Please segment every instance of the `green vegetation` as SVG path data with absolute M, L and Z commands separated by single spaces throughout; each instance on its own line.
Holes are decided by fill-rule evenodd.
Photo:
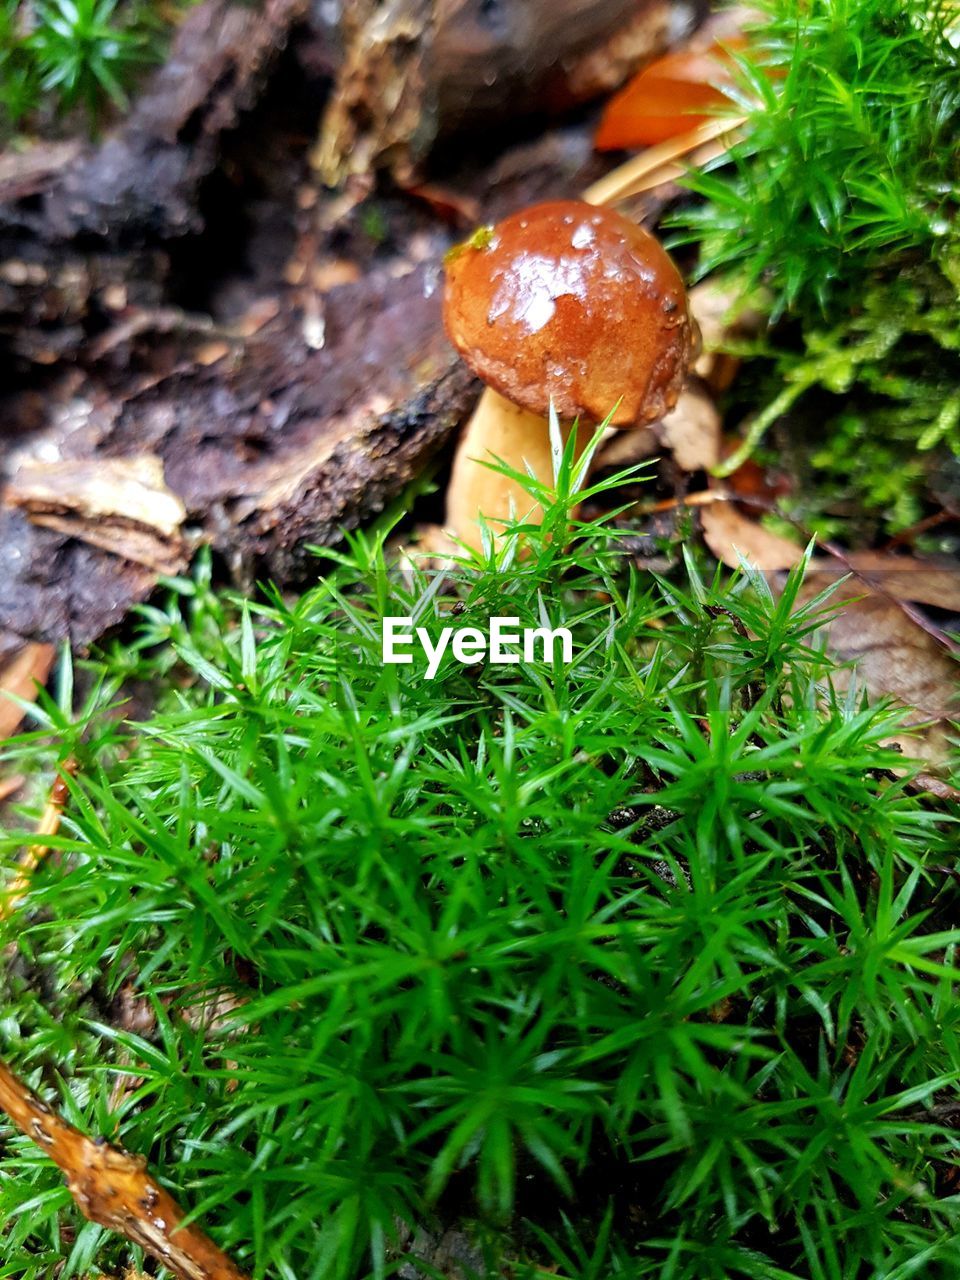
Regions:
M 751 29 L 751 54 L 737 59 L 743 78 L 736 94 L 736 109 L 749 115 L 745 140 L 733 150 L 733 173 L 692 175 L 691 184 L 711 202 L 687 216 L 699 232 L 704 272 L 733 265 L 749 284 L 763 283 L 773 294 L 773 319 L 788 311 L 811 323 L 836 316 L 859 304 L 873 275 L 909 253 L 934 265 L 956 285 L 958 276 L 957 173 L 952 144 L 960 125 L 960 53 L 951 42 L 949 28 L 958 18 L 953 5 L 913 0 L 770 0 L 760 6 L 764 21 Z
M 938 449 L 960 454 L 960 328 L 957 321 L 960 260 L 957 214 L 960 192 L 954 141 L 960 126 L 960 53 L 954 41 L 958 17 L 955 5 L 921 0 L 767 0 L 748 54 L 739 58 L 740 78 L 731 110 L 748 115 L 744 138 L 718 167 L 689 177 L 689 184 L 706 202 L 678 215 L 684 238 L 699 243 L 701 273 L 720 272 L 753 297 L 762 285 L 771 329 L 765 351 L 771 358 L 765 409 L 754 416 L 743 452 L 726 464 L 728 473 L 756 444 L 766 429 L 809 390 L 819 388 L 835 395 L 832 406 L 820 403 L 813 419 L 821 453 L 825 497 L 855 468 L 862 473 L 861 497 L 870 511 L 888 502 L 890 451 L 863 460 L 864 440 L 893 443 L 897 470 L 917 472 L 935 464 Z M 907 523 L 918 514 L 922 485 L 907 482 L 891 516 L 891 528 Z M 860 429 L 851 431 L 851 399 Z
M 799 573 L 777 599 L 751 571 L 705 578 L 690 558 L 683 585 L 636 572 L 606 521 L 566 529 L 577 478 L 568 453 L 555 497 L 529 482 L 548 507 L 545 525 L 516 535 L 440 578 L 387 562 L 388 521 L 351 539 L 330 573 L 298 600 L 224 603 L 204 573 L 174 584 L 167 606 L 144 608 L 137 640 L 84 664 L 81 695 L 64 663 L 58 692 L 35 708 L 36 728 L 2 747 L 2 761 L 49 779 L 58 760 L 78 762 L 63 827 L 21 908 L 3 926 L 2 1052 L 74 1120 L 143 1154 L 253 1276 L 297 1280 L 395 1274 L 398 1223 L 472 1218 L 494 1274 L 505 1255 L 517 1277 L 830 1280 L 955 1277 L 960 1266 L 954 1103 L 960 1060 L 955 879 L 948 872 L 950 827 L 893 773 L 904 761 L 885 746 L 897 714 L 834 690 L 815 631 L 830 602 L 798 603 Z M 66 1279 L 140 1260 L 75 1214 L 59 1176 L 39 1148 L 6 1132 L 0 1150 L 2 1280 Z M 434 635 L 449 619 L 484 627 L 492 614 L 572 628 L 573 663 L 463 666 L 447 657 L 434 681 L 380 661 L 380 618 L 413 614 Z M 165 693 L 145 723 L 124 720 L 123 695 L 146 680 Z M 8 868 L 30 829 L 0 837 Z M 137 1018 L 118 1018 L 122 992 L 141 1001 Z
M 158 21 L 149 5 L 135 0 L 38 0 L 29 6 L 18 0 L 0 0 L 0 125 L 8 129 L 24 126 L 45 101 L 65 112 L 78 105 L 85 106 L 91 126 L 95 124 L 108 104 L 122 108 L 127 106 L 126 91 L 136 73 L 145 65 L 157 60 L 163 45 L 163 23 Z

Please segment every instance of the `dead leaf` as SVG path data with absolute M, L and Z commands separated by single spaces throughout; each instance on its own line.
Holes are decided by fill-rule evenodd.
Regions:
M 802 555 L 802 548 L 785 538 L 766 529 L 758 523 L 741 514 L 731 502 L 718 502 L 703 508 L 701 515 L 704 539 L 711 552 L 723 563 L 734 568 L 739 565 L 741 556 L 755 567 L 768 572 L 787 569 L 798 563 Z
M 745 306 L 735 288 L 711 278 L 695 285 L 688 293 L 689 310 L 700 330 L 702 350 L 693 367 L 695 373 L 715 391 L 725 390 L 732 382 L 740 363 L 737 357 L 727 354 L 722 350 L 732 339 L 751 336 L 758 332 L 764 322 L 761 312 L 754 306 Z
M 719 45 L 715 44 L 706 50 L 688 49 L 668 54 L 648 65 L 607 103 L 593 143 L 598 150 L 615 150 L 656 145 L 683 133 L 711 119 L 714 109 L 729 100 L 723 88 L 731 83 L 729 54 Z
M 960 614 L 960 568 L 907 556 L 892 556 L 877 552 L 858 552 L 847 555 L 845 569 L 856 573 L 858 579 L 901 601 L 913 601 Z M 820 567 L 820 561 L 814 561 L 811 566 L 812 572 Z
M 932 770 L 943 769 L 951 757 L 951 721 L 958 716 L 959 665 L 935 629 L 913 607 L 914 602 L 960 612 L 960 570 L 907 557 L 887 556 L 869 552 L 845 554 L 842 561 L 834 557 L 816 558 L 810 564 L 797 602 L 808 600 L 832 583 L 853 574 L 839 590 L 843 607 L 827 627 L 827 647 L 841 664 L 855 664 L 856 678 L 874 700 L 890 696 L 909 710 L 904 723 L 916 731 L 893 738 L 906 755 L 926 761 Z M 740 513 L 732 503 L 715 503 L 702 509 L 701 520 L 706 543 L 721 562 L 736 567 L 740 554 L 756 567 L 772 573 L 792 567 L 801 557 L 801 549 Z M 854 677 L 851 668 L 840 669 L 833 675 L 836 688 L 846 689 Z M 928 778 L 926 788 L 942 793 Z
M 625 430 L 610 431 L 609 438 L 602 441 L 592 465 L 592 471 L 618 470 L 625 469 L 656 455 L 660 452 L 660 443 L 653 427 L 641 426 Z
M 711 469 L 719 459 L 721 434 L 720 416 L 710 395 L 703 389 L 695 385 L 688 384 L 681 393 L 675 407 L 662 420 L 656 429 L 665 446 L 671 450 L 678 465 L 684 471 L 691 472 Z
M 18 728 L 25 714 L 18 705 L 2 695 L 8 693 L 26 701 L 33 701 L 49 675 L 55 652 L 54 646 L 47 644 L 31 643 L 25 645 L 18 655 L 0 672 L 0 741 L 10 737 Z
M 906 613 L 896 597 L 880 594 L 853 578 L 839 588 L 839 599 L 849 598 L 827 629 L 827 648 L 842 663 L 854 663 L 858 683 L 875 699 L 890 697 L 909 709 L 904 723 L 917 731 L 898 735 L 892 740 L 910 757 L 922 759 L 934 769 L 942 769 L 951 757 L 951 719 L 957 718 L 960 668 L 947 650 Z M 812 568 L 803 585 L 799 600 L 806 600 L 846 573 L 842 568 Z M 840 669 L 833 677 L 836 688 L 846 689 L 854 677 L 852 671 Z M 908 574 L 899 579 L 883 577 L 884 588 L 909 586 Z M 917 573 L 915 590 L 926 591 Z
M 686 472 L 709 470 L 719 458 L 721 433 L 719 414 L 710 396 L 699 386 L 694 383 L 687 385 L 681 393 L 676 406 L 658 423 L 652 425 L 612 430 L 602 442 L 594 463 L 594 470 L 619 469 L 629 467 L 666 450 L 671 451 L 679 467 Z
M 828 628 L 830 650 L 843 662 L 856 661 L 860 678 L 872 693 L 892 695 L 912 709 L 908 723 L 944 720 L 956 712 L 958 666 L 934 638 L 915 625 L 895 602 L 871 592 L 847 603 Z M 809 593 L 815 593 L 826 585 L 818 574 L 809 579 Z M 856 589 L 855 582 L 847 582 L 841 590 Z
M 24 464 L 13 477 L 4 496 L 8 505 L 22 509 L 31 521 L 165 574 L 180 572 L 186 566 L 186 550 L 180 530 L 187 514 L 182 500 L 166 486 L 161 459 L 155 455 L 145 454 L 126 458 L 105 458 L 94 461 L 72 460 Z

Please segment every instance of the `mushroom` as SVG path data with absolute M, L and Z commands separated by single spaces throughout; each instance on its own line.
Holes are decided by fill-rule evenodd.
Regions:
M 447 527 L 469 547 L 481 547 L 479 516 L 496 529 L 513 516 L 538 521 L 543 512 L 521 485 L 483 464 L 499 459 L 521 473 L 527 469 L 547 484 L 553 479 L 548 417 L 551 401 L 560 419 L 565 442 L 574 419 L 580 420 L 580 451 L 585 446 L 589 427 L 605 420 L 618 427 L 638 426 L 660 419 L 677 401 L 692 353 L 693 333 L 682 279 L 670 258 L 655 237 L 613 210 L 570 199 L 535 205 L 481 230 L 447 256 L 443 322 L 453 345 L 486 386 L 459 443 L 447 496 Z

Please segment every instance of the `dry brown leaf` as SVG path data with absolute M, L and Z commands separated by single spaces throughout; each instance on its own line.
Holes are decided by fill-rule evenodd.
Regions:
M 855 579 L 849 579 L 839 590 L 840 599 L 851 596 L 827 628 L 828 649 L 841 663 L 855 663 L 857 682 L 875 699 L 890 697 L 910 709 L 904 724 L 918 728 L 893 739 L 907 755 L 924 760 L 934 769 L 941 768 L 951 758 L 950 721 L 960 714 L 957 698 L 960 672 L 956 661 L 936 638 L 917 624 L 891 595 L 881 595 Z M 801 590 L 800 600 L 808 598 L 844 575 L 844 568 L 811 571 Z M 841 669 L 834 674 L 834 685 L 840 689 L 848 688 L 854 673 Z M 893 585 L 884 579 L 883 585 L 888 589 Z
M 843 662 L 856 661 L 860 680 L 876 695 L 892 695 L 912 709 L 909 723 L 945 720 L 957 712 L 956 702 L 958 666 L 935 638 L 916 625 L 893 600 L 871 592 L 848 601 L 828 628 L 828 641 L 832 652 Z M 808 595 L 825 587 L 820 574 L 809 578 Z M 847 581 L 840 590 L 841 596 L 848 588 L 857 589 L 857 583 Z
M 734 288 L 713 278 L 697 283 L 688 293 L 689 310 L 700 330 L 702 350 L 693 366 L 694 372 L 715 390 L 723 390 L 731 383 L 739 365 L 739 358 L 723 353 L 722 349 L 731 339 L 750 336 L 758 332 L 763 323 L 763 317 L 755 307 L 745 307 Z
M 694 382 L 683 389 L 675 407 L 659 423 L 627 429 L 610 429 L 609 438 L 604 438 L 593 464 L 593 470 L 629 467 L 666 450 L 671 451 L 679 467 L 688 472 L 707 470 L 719 459 L 721 432 L 719 415 L 709 394 Z
M 661 143 L 711 119 L 717 107 L 730 100 L 723 88 L 732 85 L 731 58 L 724 48 L 716 44 L 705 50 L 687 49 L 671 52 L 649 64 L 607 102 L 593 144 L 600 151 L 650 146 Z M 744 44 L 741 38 L 733 43 Z
M 765 571 L 776 571 L 790 568 L 799 562 L 803 548 L 781 536 L 771 532 L 755 521 L 741 514 L 733 504 L 728 502 L 718 502 L 704 508 L 701 513 L 701 519 L 704 539 L 711 552 L 723 563 L 731 567 L 739 566 L 741 554 L 752 566 Z
M 925 561 L 909 556 L 892 556 L 877 552 L 857 552 L 847 556 L 843 569 L 854 572 L 858 579 L 901 601 L 913 601 L 960 614 L 960 567 Z M 814 560 L 811 565 L 812 572 L 821 567 L 821 562 Z
M 661 448 L 656 432 L 650 427 L 642 426 L 625 430 L 611 430 L 609 437 L 601 443 L 592 465 L 592 471 L 601 471 L 609 469 L 625 469 L 659 453 Z
M 53 645 L 32 643 L 25 645 L 18 655 L 0 672 L 0 742 L 12 735 L 21 723 L 24 713 L 18 705 L 2 695 L 8 693 L 26 701 L 33 701 L 49 675 L 55 652 Z
M 681 393 L 675 407 L 660 422 L 657 431 L 665 446 L 671 450 L 679 467 L 685 471 L 709 470 L 719 461 L 721 433 L 720 416 L 710 395 L 703 388 L 688 384 Z
M 811 562 L 798 601 L 808 600 L 832 583 L 851 575 L 838 592 L 843 607 L 827 628 L 827 647 L 840 663 L 855 664 L 857 681 L 875 699 L 890 697 L 909 709 L 905 723 L 917 730 L 894 739 L 909 756 L 927 761 L 932 769 L 942 768 L 950 757 L 951 719 L 957 718 L 960 668 L 932 626 L 927 629 L 911 613 L 914 602 L 960 611 L 960 572 L 950 567 L 926 563 L 914 558 L 855 552 L 843 558 L 817 558 Z M 740 553 L 754 566 L 768 572 L 783 571 L 800 561 L 801 549 L 741 514 L 731 503 L 717 503 L 702 509 L 701 518 L 706 543 L 721 562 L 736 567 Z M 837 671 L 833 681 L 839 689 L 847 688 L 853 676 L 850 669 Z

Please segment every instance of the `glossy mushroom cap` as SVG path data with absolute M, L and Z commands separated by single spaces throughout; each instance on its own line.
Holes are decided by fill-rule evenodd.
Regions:
M 447 257 L 444 321 L 449 337 L 467 363 L 486 384 L 517 405 L 545 417 L 552 397 L 561 418 L 600 421 L 621 401 L 611 421 L 618 426 L 658 420 L 676 403 L 691 357 L 692 331 L 683 283 L 669 256 L 654 237 L 615 211 L 571 200 L 532 206 L 477 234 Z

